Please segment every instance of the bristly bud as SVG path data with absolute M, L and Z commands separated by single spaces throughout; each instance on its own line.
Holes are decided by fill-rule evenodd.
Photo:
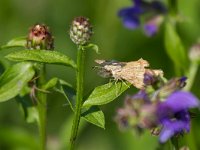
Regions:
M 200 44 L 196 44 L 192 46 L 189 51 L 189 57 L 191 61 L 200 61 Z
M 84 17 L 79 17 L 75 18 L 72 22 L 70 29 L 70 37 L 73 42 L 78 45 L 84 45 L 88 43 L 90 39 L 93 32 L 92 29 L 92 27 L 89 22 L 89 19 Z
M 179 77 L 175 78 L 174 78 L 170 80 L 162 87 L 161 88 L 159 92 L 160 99 L 161 98 L 165 98 L 167 97 L 174 92 L 183 88 L 186 84 L 187 77 L 186 79 L 186 77 L 182 77 L 178 78 Z
M 27 48 L 30 49 L 38 49 L 53 50 L 54 46 L 54 40 L 49 30 L 48 26 L 41 24 L 37 24 L 30 28 L 30 29 L 27 40 Z

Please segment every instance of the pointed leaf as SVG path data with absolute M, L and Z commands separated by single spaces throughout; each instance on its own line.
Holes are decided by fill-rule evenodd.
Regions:
M 0 50 L 1 49 L 5 49 L 17 47 L 25 47 L 26 45 L 26 37 L 20 37 L 13 39 L 10 41 L 5 45 L 1 46 Z
M 86 48 L 90 48 L 96 52 L 98 54 L 100 54 L 99 49 L 99 47 L 95 44 L 91 43 L 85 46 L 83 46 L 84 50 Z
M 103 112 L 98 108 L 100 107 L 95 106 L 91 106 L 93 107 L 88 108 L 84 111 L 83 112 L 81 115 L 85 120 L 95 125 L 104 129 L 105 129 L 105 118 Z
M 32 64 L 27 62 L 24 62 L 13 65 L 11 68 L 10 68 L 5 71 L 0 78 L 0 102 L 6 101 L 10 99 L 15 97 L 15 96 L 19 94 L 23 87 L 33 78 L 34 74 L 35 73 L 33 67 L 32 69 Z
M 55 87 L 58 81 L 58 78 L 54 77 L 55 78 L 50 79 L 46 84 L 42 86 L 42 89 L 46 90 L 51 88 Z
M 74 61 L 70 58 L 64 54 L 61 53 L 56 51 L 42 50 L 23 50 L 15 52 L 9 54 L 6 56 L 9 60 L 16 61 L 34 61 L 42 63 L 57 64 L 59 64 L 74 67 L 72 68 L 76 68 L 76 65 Z
M 75 108 L 75 98 L 76 92 L 72 86 L 72 85 L 61 79 L 59 79 L 58 82 L 57 86 L 55 87 L 54 88 L 55 91 L 58 92 L 64 96 L 67 101 L 67 103 L 70 107 L 73 112 Z
M 165 28 L 165 44 L 166 50 L 168 55 L 174 63 L 177 68 L 175 69 L 182 69 L 182 70 L 188 67 L 188 59 L 185 48 L 184 47 L 180 38 L 176 32 L 174 26 L 172 24 L 168 23 L 166 23 Z
M 95 105 L 101 105 L 106 104 L 112 101 L 118 97 L 120 95 L 129 88 L 128 82 L 127 84 L 126 84 L 122 82 L 117 82 L 119 83 L 110 83 L 96 87 L 87 99 L 83 104 L 83 107 L 87 107 Z

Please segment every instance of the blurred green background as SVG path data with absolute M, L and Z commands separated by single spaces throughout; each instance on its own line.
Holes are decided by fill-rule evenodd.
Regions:
M 117 15 L 118 10 L 123 7 L 131 5 L 131 0 L 39 0 L 0 0 L 0 45 L 4 44 L 9 40 L 16 37 L 27 35 L 29 27 L 36 23 L 44 23 L 49 26 L 55 38 L 55 49 L 68 55 L 76 60 L 76 47 L 69 38 L 68 32 L 71 20 L 77 16 L 85 16 L 89 18 L 94 28 L 94 35 L 91 41 L 100 47 L 100 56 L 91 50 L 87 50 L 85 81 L 85 94 L 89 93 L 95 87 L 109 81 L 107 79 L 103 79 L 96 74 L 96 72 L 91 68 L 97 64 L 93 63 L 95 59 L 113 59 L 121 61 L 130 61 L 137 60 L 142 57 L 150 62 L 152 68 L 159 68 L 163 70 L 167 78 L 174 77 L 173 65 L 165 52 L 163 38 L 163 26 L 161 26 L 160 32 L 154 37 L 150 38 L 146 37 L 141 29 L 132 31 L 124 28 L 120 20 Z M 77 143 L 78 150 L 147 150 L 155 150 L 158 146 L 157 137 L 152 137 L 148 131 L 143 136 L 138 136 L 134 133 L 130 132 L 123 132 L 119 131 L 117 126 L 114 121 L 115 114 L 118 107 L 122 106 L 125 94 L 109 104 L 101 107 L 105 113 L 106 121 L 106 129 L 104 130 L 87 123 L 82 120 L 82 124 Z M 24 119 L 22 112 L 18 109 L 19 107 L 15 100 L 11 100 L 6 102 L 0 103 L 0 150 L 22 150 L 37 149 L 38 135 L 36 124 L 27 124 Z M 70 126 L 72 113 L 63 96 L 55 92 L 48 95 L 48 150 L 55 150 L 64 148 L 62 143 L 66 144 L 71 128 Z M 200 31 L 200 0 L 180 0 L 179 5 L 180 14 L 184 17 L 184 21 L 178 25 L 178 31 L 187 50 L 188 48 L 199 39 Z M 52 65 L 48 65 L 47 70 L 48 79 L 55 76 L 63 79 L 75 85 L 75 73 L 72 69 L 60 66 Z M 200 97 L 199 88 L 200 78 L 198 78 L 192 90 Z M 135 89 L 131 88 L 126 94 L 134 94 Z M 197 126 L 200 120 L 196 119 L 193 122 L 193 126 Z M 200 131 L 195 130 L 196 138 L 200 139 L 198 134 Z M 0 56 L 1 60 L 7 52 L 4 51 Z

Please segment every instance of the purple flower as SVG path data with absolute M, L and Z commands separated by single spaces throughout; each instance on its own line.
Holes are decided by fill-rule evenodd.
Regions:
M 133 0 L 134 4 L 132 7 L 129 7 L 121 9 L 118 14 L 122 19 L 124 26 L 129 29 L 135 29 L 140 26 L 141 22 L 140 23 L 140 18 L 143 14 L 147 13 L 151 13 L 152 15 L 153 16 L 149 19 L 148 19 L 147 23 L 144 27 L 145 33 L 149 36 L 150 36 L 154 35 L 157 31 L 160 24 L 161 23 L 159 19 L 159 22 L 157 18 L 155 21 L 154 17 L 157 16 L 161 16 L 156 14 L 160 13 L 162 13 L 161 14 L 166 12 L 166 8 L 161 3 L 157 1 L 149 2 L 144 2 L 141 0 Z
M 199 102 L 197 98 L 192 94 L 188 92 L 181 91 L 177 91 L 168 96 L 167 99 L 165 101 L 158 104 L 157 114 L 160 122 L 162 126 L 162 129 L 160 135 L 160 142 L 163 143 L 167 141 L 170 138 L 175 135 L 190 131 L 190 118 L 189 114 L 188 109 L 196 107 L 199 107 Z
M 146 105 L 150 104 L 150 100 L 147 94 L 143 89 L 136 94 L 132 96 L 127 96 L 125 99 L 124 103 L 124 107 L 117 110 L 117 114 L 115 118 L 116 121 L 121 129 L 125 128 L 134 127 L 139 127 L 138 122 L 139 117 L 140 119 L 140 115 L 141 107 L 144 107 L 142 106 Z

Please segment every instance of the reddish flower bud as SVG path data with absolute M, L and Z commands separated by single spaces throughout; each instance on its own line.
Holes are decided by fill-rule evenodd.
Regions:
M 48 27 L 44 25 L 38 24 L 37 24 L 30 28 L 30 29 L 27 40 L 27 48 L 30 49 L 40 49 L 51 50 L 55 47 L 53 46 L 54 44 L 54 40 L 50 32 Z

